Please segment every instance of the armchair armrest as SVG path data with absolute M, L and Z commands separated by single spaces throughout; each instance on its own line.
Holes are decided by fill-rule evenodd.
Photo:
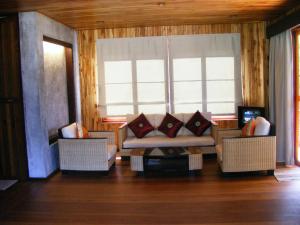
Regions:
M 128 126 L 127 128 L 127 123 L 126 123 L 121 126 L 119 128 L 118 133 L 119 131 L 118 140 L 119 148 L 122 149 L 123 147 L 123 143 L 124 141 L 127 137 L 127 132 Z
M 127 127 L 127 123 L 122 124 L 119 128 L 120 129 L 124 129 L 122 128 Z
M 214 139 L 216 142 L 217 138 L 217 134 L 218 124 L 214 121 L 210 120 L 212 121 L 210 121 L 212 125 L 211 128 L 211 135 Z
M 216 142 L 216 145 L 221 144 L 222 144 L 223 137 L 224 138 L 231 138 L 236 137 L 240 138 L 241 134 L 241 130 L 239 129 L 220 129 L 222 130 L 217 130 L 216 139 L 215 138 Z
M 90 131 L 88 132 L 90 137 L 93 138 L 107 138 L 108 140 L 108 144 L 115 144 L 115 133 L 112 131 Z

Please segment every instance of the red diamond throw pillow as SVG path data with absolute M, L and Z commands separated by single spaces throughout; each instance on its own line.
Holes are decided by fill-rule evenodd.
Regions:
M 202 136 L 202 135 L 205 131 L 206 130 L 211 126 L 211 122 L 204 118 L 200 112 L 198 110 L 185 125 L 185 127 L 197 136 Z
M 128 124 L 129 129 L 130 128 L 137 138 L 142 138 L 149 133 L 154 130 L 154 128 L 147 119 L 143 113 L 138 116 L 138 117 Z
M 171 114 L 167 113 L 162 122 L 158 128 L 158 130 L 165 134 L 169 137 L 172 138 L 176 137 L 177 134 L 179 130 L 183 125 L 183 122 L 182 122 L 173 116 Z

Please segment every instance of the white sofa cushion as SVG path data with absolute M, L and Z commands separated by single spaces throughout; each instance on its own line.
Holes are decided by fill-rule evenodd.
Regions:
M 76 123 L 73 123 L 69 125 L 61 129 L 61 131 L 64 139 L 65 138 L 77 138 L 77 127 Z
M 112 159 L 112 156 L 113 158 L 115 154 L 116 156 L 117 149 L 116 145 L 112 144 L 109 144 L 107 148 L 108 150 L 108 159 L 107 157 L 108 160 Z
M 141 148 L 162 147 L 172 147 L 199 146 L 213 146 L 215 143 L 214 139 L 210 136 L 207 136 L 209 135 L 199 137 L 192 135 L 194 136 L 178 136 L 175 138 L 171 138 L 164 136 L 150 136 L 139 139 L 135 137 L 128 137 L 123 143 L 123 148 Z
M 255 127 L 254 136 L 258 136 L 269 135 L 270 129 L 270 122 L 265 119 L 266 118 L 261 117 L 257 117 L 255 120 Z

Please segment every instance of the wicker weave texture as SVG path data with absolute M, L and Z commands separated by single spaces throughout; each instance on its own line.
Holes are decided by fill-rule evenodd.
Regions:
M 130 160 L 131 170 L 140 172 L 144 171 L 143 158 L 143 153 L 141 154 L 137 154 L 133 152 L 131 153 Z M 201 151 L 200 153 L 195 154 L 191 154 L 188 156 L 189 170 L 201 170 L 203 166 L 203 159 Z M 137 149 L 136 151 L 138 151 Z
M 239 129 L 227 129 L 225 130 L 218 130 L 216 133 L 215 139 L 216 143 L 216 145 L 221 144 L 222 144 L 222 142 L 223 138 L 230 137 L 240 137 L 241 135 L 241 130 Z
M 222 159 L 222 163 L 221 165 L 223 172 L 234 172 L 253 171 L 268 170 L 272 170 L 276 169 L 276 136 L 267 136 L 265 137 L 237 138 L 227 138 L 223 139 Z
M 144 171 L 143 162 L 143 156 L 131 156 L 130 159 L 131 170 L 133 171 L 137 171 L 141 172 Z
M 89 137 L 94 138 L 107 138 L 108 140 L 108 144 L 115 144 L 115 136 L 114 132 L 107 131 L 103 132 L 105 131 L 98 132 L 100 131 L 89 131 Z
M 198 154 L 193 154 L 189 155 L 189 170 L 201 170 L 203 166 L 203 162 L 202 153 Z
M 108 143 L 108 139 L 59 139 L 59 150 L 60 170 L 67 170 L 90 171 L 107 171 L 114 162 L 115 160 L 115 156 L 110 160 L 111 162 L 108 161 L 108 152 L 107 147 Z
M 130 156 L 130 153 L 131 149 L 123 149 L 123 142 L 126 140 L 127 136 L 127 125 L 124 125 L 120 127 L 118 133 L 119 134 L 118 137 L 119 137 L 118 140 L 119 147 L 121 155 L 122 156 Z

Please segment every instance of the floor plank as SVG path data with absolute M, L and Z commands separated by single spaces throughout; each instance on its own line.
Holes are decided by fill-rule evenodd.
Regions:
M 19 183 L 12 188 L 4 192 L 0 192 L 0 225 L 50 225 L 71 224 L 78 225 L 107 224 L 111 225 L 122 224 L 134 225 L 175 224 L 193 225 L 198 224 L 220 224 L 224 225 L 247 224 L 263 225 L 276 224 L 300 224 L 300 182 L 288 182 L 278 183 L 274 177 L 263 174 L 246 174 L 223 177 L 220 173 L 215 159 L 204 159 L 204 168 L 201 174 L 197 176 L 154 176 L 148 177 L 138 176 L 130 170 L 129 161 L 117 161 L 116 167 L 106 176 L 98 174 L 75 174 L 63 175 L 59 173 L 47 180 L 42 180 Z

